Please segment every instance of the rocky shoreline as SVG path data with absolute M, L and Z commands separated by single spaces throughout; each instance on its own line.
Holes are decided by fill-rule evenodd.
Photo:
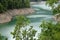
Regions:
M 0 23 L 4 23 L 9 22 L 12 20 L 13 16 L 20 15 L 30 14 L 34 12 L 36 12 L 31 8 L 24 8 L 22 9 L 17 9 L 9 10 L 3 13 L 0 13 Z
M 60 13 L 58 13 L 53 16 L 53 17 L 55 21 L 60 22 Z

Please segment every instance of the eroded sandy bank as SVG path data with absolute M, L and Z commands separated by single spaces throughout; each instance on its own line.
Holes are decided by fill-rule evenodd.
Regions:
M 31 8 L 25 8 L 23 9 L 17 9 L 9 10 L 5 12 L 0 14 L 0 23 L 3 23 L 10 22 L 13 17 L 14 16 L 19 15 L 30 14 L 34 12 L 35 11 Z

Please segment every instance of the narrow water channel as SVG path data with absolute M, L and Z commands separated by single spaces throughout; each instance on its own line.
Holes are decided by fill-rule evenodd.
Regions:
M 44 10 L 47 9 L 43 6 L 39 5 L 32 5 L 31 7 L 36 11 L 32 14 L 26 16 L 31 20 L 31 21 L 30 25 L 27 25 L 30 26 L 31 25 L 32 27 L 33 25 L 35 29 L 38 30 L 38 33 L 42 31 L 40 29 L 39 26 L 43 20 L 49 21 L 47 20 L 53 20 L 52 17 L 53 16 L 51 11 L 49 10 Z M 13 36 L 9 33 L 12 32 L 14 29 L 16 20 L 12 20 L 10 23 L 0 24 L 0 30 L 1 34 L 9 38 L 7 39 L 9 40 L 15 40 L 11 37 Z M 40 8 L 42 7 L 46 9 L 44 9 Z M 39 6 L 40 6 L 40 7 L 39 8 Z

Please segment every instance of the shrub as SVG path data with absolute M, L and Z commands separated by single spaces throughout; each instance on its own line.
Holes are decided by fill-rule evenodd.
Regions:
M 25 7 L 28 7 L 26 8 L 30 7 L 30 0 L 24 0 L 24 3 Z
M 53 9 L 53 14 L 55 14 L 60 13 L 60 5 L 57 6 L 57 7 Z
M 48 4 L 52 9 L 53 14 L 57 14 L 57 13 L 60 13 L 60 0 L 47 0 L 46 4 Z M 59 4 L 57 5 L 57 4 Z M 57 7 L 56 7 L 57 6 Z
M 16 39 L 15 40 L 34 40 L 33 36 L 34 38 L 37 31 L 34 29 L 33 30 L 33 26 L 30 26 L 30 28 L 25 28 L 25 26 L 26 26 L 29 24 L 29 20 L 24 16 L 18 16 L 17 19 L 17 21 L 14 31 L 10 33 L 14 36 L 12 37 Z M 21 29 L 24 28 L 26 29 Z M 30 38 L 31 39 L 29 39 L 29 38 Z
M 4 12 L 5 10 L 4 6 L 0 3 L 0 12 Z
M 60 40 L 60 23 L 56 23 L 56 24 L 52 22 L 44 22 L 40 25 L 41 31 L 41 32 L 39 36 L 39 40 Z

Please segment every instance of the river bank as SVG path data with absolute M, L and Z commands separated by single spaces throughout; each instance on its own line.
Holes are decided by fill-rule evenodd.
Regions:
M 9 22 L 12 20 L 13 16 L 20 15 L 24 15 L 33 13 L 35 11 L 31 8 L 22 8 L 24 9 L 19 9 L 7 10 L 6 12 L 2 13 L 0 13 L 0 23 L 4 23 Z

